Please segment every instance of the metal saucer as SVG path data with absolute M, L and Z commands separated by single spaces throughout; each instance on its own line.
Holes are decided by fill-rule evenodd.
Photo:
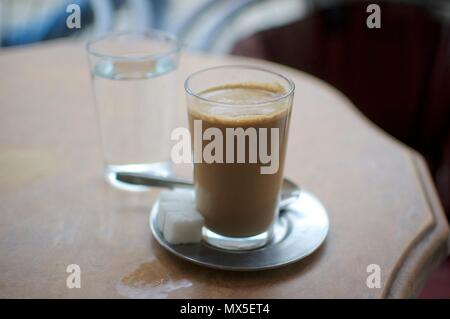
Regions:
M 238 251 L 232 251 L 215 248 L 203 242 L 195 244 L 186 244 L 174 245 L 167 242 L 164 238 L 162 233 L 158 228 L 157 219 L 159 200 L 155 203 L 150 214 L 150 227 L 153 235 L 162 247 L 179 257 L 199 265 L 217 269 L 239 271 L 252 271 L 277 268 L 301 260 L 315 251 L 326 238 L 329 228 L 329 220 L 326 210 L 319 200 L 312 194 L 306 191 L 302 190 L 298 199 L 288 207 L 285 211 L 281 212 L 274 226 L 274 235 L 272 241 L 265 246 L 254 250 Z

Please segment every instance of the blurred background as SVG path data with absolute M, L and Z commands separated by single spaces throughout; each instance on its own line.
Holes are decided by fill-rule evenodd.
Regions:
M 317 76 L 340 90 L 373 122 L 394 137 L 418 151 L 426 158 L 447 216 L 450 214 L 450 0 L 396 0 L 374 1 L 303 0 L 0 0 L 0 47 L 19 46 L 66 37 L 85 39 L 107 32 L 148 28 L 162 29 L 176 33 L 186 50 L 201 51 L 217 54 L 233 54 L 255 57 L 281 63 Z M 433 276 L 421 294 L 423 298 L 450 298 L 450 261 L 447 261 Z M 369 3 L 377 3 L 381 8 L 381 29 L 369 29 L 364 27 L 367 17 L 366 8 Z M 78 4 L 81 9 L 81 29 L 66 28 L 67 4 Z

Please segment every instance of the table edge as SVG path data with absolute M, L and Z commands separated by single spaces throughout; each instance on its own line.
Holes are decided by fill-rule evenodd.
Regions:
M 409 155 L 417 177 L 423 196 L 426 200 L 430 212 L 433 218 L 432 224 L 416 237 L 397 264 L 391 278 L 389 279 L 381 298 L 391 298 L 395 299 L 404 298 L 414 298 L 418 296 L 431 273 L 448 257 L 450 249 L 449 232 L 449 226 L 442 206 L 438 196 L 427 166 L 423 157 L 417 152 L 411 149 Z

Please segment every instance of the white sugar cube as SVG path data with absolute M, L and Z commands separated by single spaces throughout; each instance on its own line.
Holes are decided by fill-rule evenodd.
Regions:
M 169 190 L 161 191 L 160 196 L 160 202 L 172 202 L 176 201 L 189 202 L 193 202 L 194 200 L 194 191 L 192 190 L 177 189 L 175 190 Z
M 164 238 L 171 244 L 196 243 L 200 242 L 202 236 L 201 232 L 204 221 L 203 216 L 194 210 L 186 210 L 177 212 L 173 211 L 169 211 L 166 213 L 164 226 L 163 231 Z
M 182 211 L 186 211 L 195 210 L 195 205 L 194 201 L 167 201 L 165 202 L 160 202 L 159 204 L 158 221 L 158 226 L 161 232 L 162 230 L 163 232 L 165 221 L 166 215 L 168 211 L 178 212 Z

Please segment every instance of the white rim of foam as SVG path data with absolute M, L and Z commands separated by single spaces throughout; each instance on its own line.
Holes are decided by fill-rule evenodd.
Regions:
M 197 71 L 188 76 L 184 83 L 184 87 L 187 94 L 191 96 L 209 103 L 222 105 L 228 107 L 237 107 L 248 106 L 253 107 L 262 106 L 276 102 L 286 98 L 293 95 L 295 89 L 295 85 L 293 81 L 289 78 L 279 73 L 263 68 L 255 66 L 247 65 L 222 65 L 208 68 Z M 208 72 L 213 70 L 224 69 L 233 69 L 231 68 L 242 69 L 246 69 L 259 71 L 269 73 L 278 77 L 287 82 L 289 87 L 287 91 L 281 95 L 268 99 L 263 100 L 259 102 L 249 103 L 239 104 L 241 103 L 224 102 L 220 102 L 205 97 L 193 92 L 189 86 L 189 81 L 194 77 L 203 73 Z

